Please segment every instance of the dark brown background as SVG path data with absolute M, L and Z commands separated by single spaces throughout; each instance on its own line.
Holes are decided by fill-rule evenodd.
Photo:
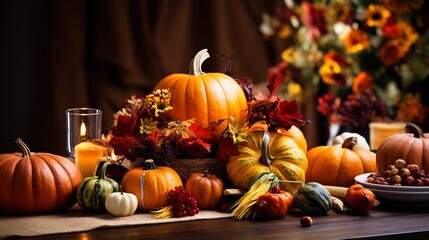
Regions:
M 33 151 L 50 152 L 65 155 L 65 110 L 74 107 L 93 107 L 103 109 L 103 128 L 111 126 L 114 112 L 119 109 L 119 104 L 133 93 L 145 94 L 153 88 L 157 82 L 167 75 L 178 72 L 187 73 L 190 61 L 195 53 L 204 48 L 208 48 L 211 56 L 202 67 L 207 72 L 222 71 L 228 61 L 221 54 L 232 56 L 237 77 L 245 75 L 251 78 L 256 83 L 264 83 L 268 67 L 277 64 L 280 60 L 280 54 L 287 44 L 285 40 L 277 39 L 263 40 L 259 28 L 263 11 L 273 13 L 277 1 L 255 0 L 250 1 L 210 0 L 185 0 L 181 1 L 159 0 L 155 1 L 143 0 L 97 0 L 93 1 L 75 0 L 59 0 L 33 1 L 18 0 L 14 1 L 1 1 L 0 12 L 1 36 L 0 67 L 1 88 L 0 101 L 0 153 L 19 151 L 13 140 L 20 136 Z M 312 126 L 305 126 L 310 146 L 317 144 L 317 114 L 307 108 L 304 112 L 306 118 L 313 122 Z

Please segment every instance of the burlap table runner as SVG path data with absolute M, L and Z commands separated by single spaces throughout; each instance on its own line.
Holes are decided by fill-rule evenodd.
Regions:
M 156 224 L 172 222 L 198 220 L 224 218 L 230 217 L 230 214 L 214 211 L 200 211 L 200 213 L 194 216 L 189 217 L 162 219 L 155 219 L 152 213 L 137 213 L 131 216 L 125 217 L 114 217 L 109 214 L 91 214 L 84 211 L 77 204 L 74 207 L 63 213 L 35 216 L 20 216 L 0 215 L 0 237 L 1 239 L 18 236 L 26 237 L 33 236 L 37 236 L 60 233 L 75 232 L 79 232 L 91 230 L 99 228 L 104 228 L 150 224 Z

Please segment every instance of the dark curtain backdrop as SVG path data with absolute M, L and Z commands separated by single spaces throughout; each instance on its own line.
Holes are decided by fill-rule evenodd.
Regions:
M 1 153 L 19 151 L 13 140 L 20 136 L 33 151 L 50 152 L 65 155 L 65 110 L 74 107 L 91 107 L 100 108 L 103 112 L 103 128 L 111 127 L 114 112 L 119 111 L 119 105 L 133 93 L 145 94 L 152 90 L 156 83 L 164 77 L 173 73 L 187 73 L 190 61 L 195 53 L 204 48 L 208 49 L 211 56 L 202 67 L 207 72 L 222 71 L 227 63 L 222 53 L 232 57 L 237 77 L 246 75 L 256 83 L 265 83 L 267 68 L 280 62 L 280 53 L 288 45 L 286 41 L 278 39 L 263 40 L 259 29 L 262 13 L 266 11 L 272 13 L 278 1 L 254 0 L 243 1 L 233 0 L 156 0 L 98 0 L 91 1 L 77 0 L 17 1 L 2 1 L 0 8 L 1 40 L 1 93 L 0 147 Z M 314 123 L 303 128 L 310 146 L 318 144 L 317 117 L 314 110 L 313 100 L 303 106 L 304 117 Z

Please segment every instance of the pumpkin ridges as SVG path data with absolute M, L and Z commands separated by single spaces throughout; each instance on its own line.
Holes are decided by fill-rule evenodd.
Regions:
M 57 180 L 53 175 L 61 174 L 57 170 L 53 165 L 53 161 L 48 155 L 44 155 L 44 159 L 40 158 L 39 154 L 33 154 L 32 156 L 33 164 L 39 166 L 37 171 L 32 167 L 32 175 L 31 177 L 37 181 L 42 178 L 49 179 L 49 184 L 52 185 L 47 188 L 45 184 L 43 185 L 36 185 L 32 187 L 32 196 L 35 200 L 35 204 L 40 211 L 44 210 L 47 207 L 52 204 L 56 204 L 58 200 L 57 197 L 57 190 L 59 194 L 64 194 L 58 186 Z M 37 197 L 41 195 L 47 197 L 44 200 Z M 42 176 L 41 171 L 46 171 L 47 174 L 43 175 Z M 55 191 L 47 191 L 47 189 L 55 189 Z
M 422 150 L 423 152 L 421 168 L 424 169 L 429 169 L 429 151 L 426 150 L 429 149 L 429 141 L 425 140 L 427 141 L 421 141 L 423 142 L 423 146 Z
M 313 176 L 317 175 L 317 171 L 321 169 L 329 169 L 330 173 L 329 174 L 325 174 L 318 176 L 319 178 L 318 182 L 327 182 L 323 184 L 335 185 L 333 181 L 337 181 L 332 178 L 337 176 L 338 172 L 332 172 L 334 171 L 338 171 L 338 167 L 339 163 L 334 165 L 330 158 L 333 156 L 333 149 L 337 150 L 339 148 L 332 146 L 320 146 L 310 150 L 307 154 L 307 157 L 309 162 L 309 166 L 307 170 L 306 178 L 306 182 L 311 182 L 316 180 Z M 309 157 L 314 153 L 317 157 Z M 311 169 L 311 171 L 308 170 Z
M 367 172 L 377 172 L 377 169 L 372 162 L 369 161 L 369 159 L 376 159 L 376 155 L 375 153 L 371 151 L 367 151 L 360 149 L 355 149 L 354 152 L 358 154 L 361 160 L 362 166 L 364 170 L 362 171 Z
M 260 162 L 261 153 L 262 153 L 261 147 L 262 137 L 266 133 L 259 131 L 249 132 L 248 142 L 239 146 L 240 155 L 232 157 L 227 165 L 227 172 L 229 177 L 235 186 L 242 189 L 247 189 L 254 181 L 259 174 L 263 172 L 269 172 L 269 168 Z M 302 151 L 292 139 L 276 132 L 271 132 L 269 143 L 270 153 L 274 158 L 271 168 L 273 172 L 277 174 L 281 180 L 285 180 L 283 176 L 297 176 L 298 179 L 287 179 L 292 180 L 305 181 L 305 171 L 308 165 L 306 154 Z M 274 166 L 280 166 L 284 162 L 288 162 L 303 170 L 294 172 L 290 168 L 283 166 L 277 168 Z M 282 184 L 282 189 L 293 193 L 297 187 L 291 184 Z
M 408 144 L 398 135 L 394 135 L 388 138 L 387 138 L 382 142 L 377 150 L 377 154 L 376 158 L 378 159 L 385 158 L 385 160 L 379 161 L 381 160 L 377 160 L 377 168 L 379 172 L 383 172 L 387 169 L 388 165 L 393 164 L 393 160 L 387 160 L 390 159 L 395 159 L 400 158 L 401 155 L 403 155 L 404 151 L 408 149 L 403 145 Z M 401 148 L 397 147 L 399 143 L 402 147 Z M 400 135 L 404 136 L 407 134 L 402 134 Z M 381 147 L 382 145 L 386 146 L 382 148 Z
M 354 177 L 364 172 L 363 165 L 361 160 L 358 154 L 357 154 L 352 150 L 344 148 L 342 148 L 343 153 L 341 159 L 338 172 L 340 172 L 341 173 L 337 175 L 337 181 L 338 185 L 343 186 L 348 186 L 352 185 L 355 181 L 354 182 Z
M 299 147 L 304 153 L 307 153 L 307 142 L 304 136 L 304 135 L 300 129 L 294 125 L 292 125 L 292 127 L 288 130 L 286 130 L 282 128 L 278 129 L 277 131 L 283 135 L 288 137 L 292 139 Z
M 11 186 L 20 186 L 13 191 L 14 195 L 14 202 L 12 202 L 12 206 L 13 211 L 17 211 L 24 212 L 30 211 L 31 209 L 35 209 L 35 203 L 36 202 L 32 201 L 28 203 L 23 199 L 19 199 L 19 196 L 25 196 L 30 199 L 32 199 L 36 196 L 33 190 L 33 181 L 26 181 L 28 180 L 21 177 L 15 177 Z M 33 179 L 32 173 L 32 169 L 33 169 L 30 158 L 26 157 L 17 162 L 15 169 L 15 173 L 19 172 L 20 174 L 24 173 L 24 175 L 29 179 Z
M 306 177 L 306 182 L 311 182 L 313 181 L 312 177 L 313 173 L 312 173 L 314 166 L 314 164 L 310 164 L 310 161 L 317 161 L 317 156 L 321 155 L 318 153 L 324 150 L 318 150 L 324 148 L 328 148 L 328 146 L 318 146 L 309 151 L 306 153 L 308 161 L 308 165 L 305 177 Z
M 127 192 L 132 193 L 137 196 L 138 202 L 138 209 L 145 211 L 151 211 L 156 209 L 162 207 L 166 206 L 168 200 L 165 194 L 167 191 L 172 189 L 176 186 L 173 185 L 182 185 L 181 179 L 177 173 L 174 174 L 170 171 L 175 171 L 168 167 L 163 166 L 159 166 L 155 169 L 134 168 L 128 171 L 124 176 L 122 180 L 122 184 L 123 190 Z M 140 182 L 142 177 L 144 177 L 144 184 L 143 189 L 141 189 Z M 142 199 L 141 192 L 142 190 L 144 194 Z

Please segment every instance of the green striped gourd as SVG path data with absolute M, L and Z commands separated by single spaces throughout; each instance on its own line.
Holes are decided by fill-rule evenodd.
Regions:
M 294 196 L 294 205 L 296 206 L 305 213 L 309 215 L 326 215 L 332 207 L 332 203 L 331 196 L 328 190 L 319 183 L 315 182 L 309 182 L 298 189 Z
M 89 212 L 96 213 L 102 213 L 107 212 L 105 205 L 105 201 L 108 196 L 113 192 L 119 191 L 119 187 L 118 183 L 114 180 L 106 177 L 106 169 L 109 164 L 109 161 L 106 161 L 102 166 L 101 170 L 97 176 L 92 177 L 88 177 L 83 180 L 78 187 L 77 192 L 77 197 L 78 205 L 85 210 Z

